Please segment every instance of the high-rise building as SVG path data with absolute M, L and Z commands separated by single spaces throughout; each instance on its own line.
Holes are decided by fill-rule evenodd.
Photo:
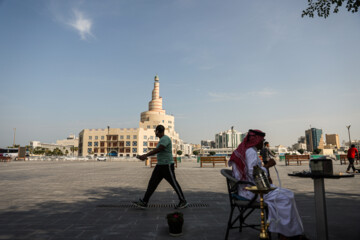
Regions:
M 327 134 L 325 135 L 326 139 L 326 145 L 331 145 L 337 148 L 338 149 L 340 149 L 340 143 L 338 134 Z
M 152 93 L 152 99 L 149 103 L 149 107 L 148 111 L 142 112 L 140 117 L 139 128 L 111 128 L 109 127 L 101 129 L 83 129 L 79 134 L 79 156 L 89 155 L 100 156 L 100 155 L 123 156 L 135 156 L 139 154 L 143 154 L 151 150 L 155 149 L 159 140 L 156 136 L 154 131 L 157 125 L 162 124 L 165 128 L 165 135 L 169 136 L 172 140 L 173 154 L 175 154 L 177 150 L 181 149 L 180 145 L 182 142 L 179 137 L 179 135 L 175 130 L 175 125 L 174 116 L 166 114 L 164 109 L 162 107 L 162 99 L 159 95 L 160 89 L 159 79 L 156 74 L 154 81 L 154 87 Z
M 242 133 L 232 129 L 222 132 L 219 133 L 215 135 L 215 148 L 235 148 L 241 143 L 245 136 L 246 135 Z
M 316 149 L 324 149 L 324 142 L 323 138 L 322 129 L 321 129 L 312 128 L 305 131 L 305 135 L 306 141 L 307 151 L 313 152 Z
M 215 148 L 215 141 L 209 140 L 201 140 L 201 147 L 204 148 Z

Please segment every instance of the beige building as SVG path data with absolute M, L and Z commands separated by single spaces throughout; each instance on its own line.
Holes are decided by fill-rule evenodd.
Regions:
M 340 149 L 340 143 L 338 134 L 328 134 L 324 135 L 326 136 L 326 145 L 330 145 L 335 148 Z
M 73 151 L 74 149 L 74 147 L 78 147 L 79 142 L 75 135 L 71 134 L 67 139 L 59 140 L 56 141 L 56 144 L 52 143 L 43 143 L 39 141 L 30 141 L 30 145 L 34 150 L 37 146 L 38 147 L 50 150 L 51 151 L 55 150 L 56 148 L 60 149 L 63 153 L 63 154 L 67 155 L 72 154 L 76 156 L 77 155 L 77 151 Z
M 54 151 L 57 148 L 61 150 L 63 154 L 67 155 L 71 153 L 72 153 L 72 146 L 68 145 L 64 145 L 51 143 L 43 143 L 39 141 L 30 141 L 30 145 L 32 149 L 34 149 L 38 147 L 50 150 L 50 151 Z
M 124 156 L 134 157 L 134 156 L 143 154 L 155 148 L 159 140 L 155 135 L 154 131 L 157 125 L 162 124 L 165 128 L 165 135 L 169 136 L 172 140 L 173 146 L 173 154 L 175 154 L 177 150 L 181 149 L 180 145 L 182 142 L 179 137 L 179 135 L 175 130 L 175 121 L 174 116 L 166 114 L 165 110 L 162 107 L 162 99 L 159 95 L 159 80 L 158 76 L 155 76 L 154 83 L 154 88 L 152 92 L 152 99 L 149 103 L 149 107 L 148 111 L 142 112 L 140 117 L 139 128 L 111 128 L 109 127 L 105 129 L 84 129 L 79 134 L 79 155 L 82 156 L 90 155 L 97 156 L 101 155 Z

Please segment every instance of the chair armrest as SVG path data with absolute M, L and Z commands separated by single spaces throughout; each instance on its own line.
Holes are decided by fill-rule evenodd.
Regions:
M 240 185 L 248 185 L 255 186 L 254 182 L 253 184 L 252 182 L 239 180 L 240 181 L 238 181 L 232 186 L 231 190 L 232 192 L 237 191 L 237 187 Z
M 236 185 L 243 184 L 247 184 L 253 186 L 254 186 L 256 185 L 252 182 L 239 180 L 239 181 L 236 182 Z

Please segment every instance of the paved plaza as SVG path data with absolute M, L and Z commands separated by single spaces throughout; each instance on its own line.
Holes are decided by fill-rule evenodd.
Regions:
M 110 162 L 82 161 L 28 161 L 0 163 L 0 239 L 52 239 L 132 239 L 139 240 L 170 239 L 165 215 L 175 210 L 171 207 L 179 202 L 177 197 L 165 179 L 160 185 L 150 201 L 150 208 L 143 210 L 134 208 L 129 202 L 142 197 L 152 172 L 151 168 L 138 161 L 114 161 Z M 184 214 L 185 221 L 182 235 L 177 239 L 216 240 L 224 239 L 229 211 L 229 203 L 224 177 L 219 173 L 223 166 L 200 168 L 197 162 L 183 160 L 176 170 L 177 178 L 190 204 L 189 208 L 181 210 Z M 360 233 L 360 174 L 352 178 L 325 180 L 326 196 L 328 215 L 329 238 L 333 240 L 344 239 L 359 239 Z M 280 161 L 277 166 L 283 187 L 294 191 L 299 212 L 303 221 L 306 234 L 310 239 L 316 239 L 313 181 L 309 179 L 290 177 L 286 174 L 307 169 L 309 165 L 297 166 L 286 166 Z M 236 230 L 230 230 L 229 239 L 258 239 L 258 231 L 246 229 L 241 233 Z M 334 170 L 345 172 L 346 166 L 334 161 Z M 261 214 L 256 211 L 251 217 L 253 221 L 258 222 Z M 271 174 L 277 186 L 276 174 L 273 169 Z M 278 239 L 274 233 L 272 239 Z

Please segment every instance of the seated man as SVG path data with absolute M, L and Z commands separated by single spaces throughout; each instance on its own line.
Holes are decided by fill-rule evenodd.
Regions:
M 307 239 L 303 234 L 304 232 L 302 222 L 297 210 L 293 192 L 289 190 L 276 188 L 277 189 L 264 195 L 264 200 L 268 207 L 269 212 L 268 221 L 270 223 L 269 230 L 271 232 L 279 233 L 280 239 L 288 239 L 296 236 L 300 239 Z M 262 164 L 257 154 L 257 150 L 261 150 L 263 146 L 265 134 L 258 130 L 249 130 L 247 135 L 237 149 L 233 152 L 229 161 L 229 166 L 232 166 L 233 175 L 236 179 L 246 181 L 254 182 L 253 175 L 253 168 L 256 164 L 263 169 L 267 174 L 269 169 L 269 168 L 275 165 L 275 161 L 271 158 L 262 168 Z M 247 199 L 252 199 L 254 195 L 252 192 L 245 190 L 246 185 L 239 185 L 238 195 Z

